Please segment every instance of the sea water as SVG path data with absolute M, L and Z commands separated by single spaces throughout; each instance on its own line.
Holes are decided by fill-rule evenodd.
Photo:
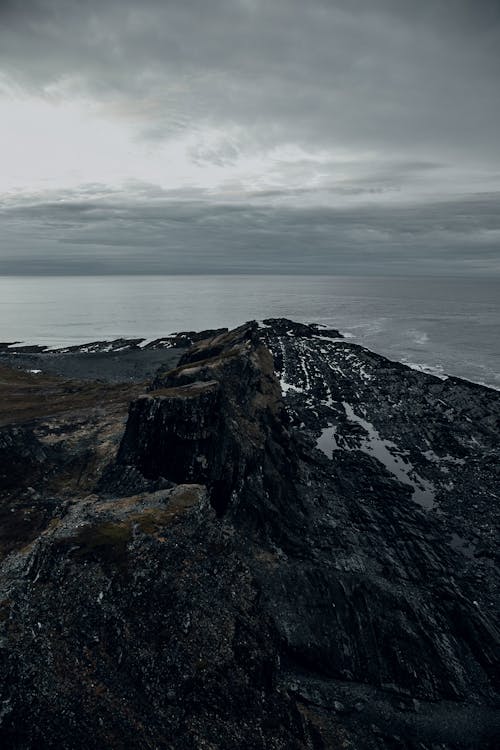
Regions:
M 338 328 L 352 340 L 389 357 L 440 374 L 451 374 L 500 388 L 500 279 L 461 278 L 240 275 L 180 276 L 0 276 L 0 342 L 14 341 L 58 346 L 124 337 L 156 338 L 179 330 L 196 330 L 224 326 L 232 327 L 248 320 L 282 316 L 305 322 L 315 322 Z

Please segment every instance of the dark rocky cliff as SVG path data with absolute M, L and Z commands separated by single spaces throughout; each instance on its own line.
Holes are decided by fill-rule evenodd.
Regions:
M 497 553 L 499 397 L 495 392 L 457 379 L 442 380 L 417 372 L 341 340 L 337 332 L 280 320 L 248 325 L 195 342 L 173 371 L 159 371 L 147 392 L 133 399 L 121 443 L 121 418 L 102 417 L 80 434 L 56 440 L 57 425 L 26 424 L 4 427 L 0 445 L 11 462 L 4 467 L 3 508 L 39 512 L 25 540 L 18 529 L 15 543 L 5 546 L 0 572 L 0 735 L 2 746 L 16 748 L 326 748 L 434 750 L 494 747 L 500 730 L 498 703 L 498 560 Z M 36 487 L 16 491 L 23 460 Z

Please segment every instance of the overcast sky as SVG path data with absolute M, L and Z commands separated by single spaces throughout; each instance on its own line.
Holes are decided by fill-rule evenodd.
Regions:
M 500 274 L 500 0 L 73 0 L 0 0 L 0 273 L 152 273 L 251 272 L 387 274 Z

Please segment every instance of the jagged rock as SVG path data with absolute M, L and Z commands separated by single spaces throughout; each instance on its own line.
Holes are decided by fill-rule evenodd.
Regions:
M 309 339 L 314 337 L 321 336 L 327 338 L 343 338 L 343 336 L 338 330 L 329 328 L 315 324 L 308 324 L 300 323 L 284 318 L 272 318 L 261 321 L 268 328 L 275 334 L 281 335 L 296 336 Z
M 0 486 L 5 490 L 12 490 L 27 486 L 32 482 L 39 481 L 47 469 L 49 458 L 47 454 L 51 452 L 50 448 L 45 447 L 30 430 L 14 426 L 0 430 Z
M 294 489 L 286 478 L 277 476 L 273 459 L 280 452 L 279 461 L 286 462 L 285 452 L 291 450 L 285 424 L 286 420 L 279 387 L 274 376 L 271 356 L 259 339 L 257 326 L 252 324 L 195 345 L 181 360 L 177 368 L 165 374 L 157 374 L 151 394 L 140 398 L 131 405 L 127 426 L 118 456 L 118 464 L 135 466 L 148 478 L 164 477 L 173 481 L 192 481 L 205 483 L 209 488 L 213 505 L 219 515 L 223 515 L 231 503 L 237 502 L 246 506 L 241 512 L 249 514 L 250 494 L 273 492 L 277 504 L 287 490 L 290 500 L 295 496 Z
M 78 493 L 78 483 L 48 511 L 26 548 L 17 544 L 7 550 L 0 568 L 0 739 L 11 748 L 193 748 L 304 749 L 337 748 L 426 750 L 493 749 L 500 730 L 498 704 L 497 549 L 495 539 L 499 398 L 493 391 L 455 379 L 442 380 L 411 370 L 311 326 L 281 320 L 247 325 L 197 341 L 173 371 L 160 370 L 147 393 L 133 399 L 118 453 L 110 446 L 107 468 L 99 456 L 93 494 Z M 24 502 L 49 503 L 46 489 L 26 481 Z M 62 441 L 61 456 L 67 456 L 68 439 Z

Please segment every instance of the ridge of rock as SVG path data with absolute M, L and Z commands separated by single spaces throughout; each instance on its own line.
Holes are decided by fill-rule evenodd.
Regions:
M 341 747 L 372 750 L 449 750 L 494 748 L 500 729 L 498 698 L 498 547 L 496 541 L 500 398 L 496 392 L 456 379 L 441 380 L 390 361 L 317 326 L 270 319 L 198 339 L 173 370 L 159 370 L 147 392 L 133 397 L 123 434 L 117 422 L 88 439 L 108 440 L 107 468 L 100 453 L 84 493 L 38 477 L 45 460 L 68 469 L 69 439 L 48 441 L 41 424 L 18 433 L 6 427 L 5 450 L 32 455 L 33 481 L 40 483 L 30 501 L 44 508 L 26 545 L 11 544 L 0 563 L 0 662 L 5 677 L 0 688 L 0 739 L 11 748 L 130 748 L 316 750 Z M 11 483 L 4 501 L 15 502 Z
M 127 426 L 117 459 L 119 464 L 133 466 L 150 479 L 163 478 L 174 482 L 185 481 L 199 482 L 208 486 L 214 508 L 219 516 L 224 515 L 233 503 L 243 504 L 248 512 L 249 495 L 273 491 L 278 505 L 285 493 L 285 488 L 291 502 L 295 495 L 293 484 L 282 476 L 276 476 L 276 466 L 291 461 L 292 448 L 286 426 L 287 419 L 278 382 L 274 374 L 272 356 L 260 338 L 257 325 L 253 323 L 196 344 L 181 358 L 177 369 L 156 375 L 150 394 L 141 397 L 131 404 Z

